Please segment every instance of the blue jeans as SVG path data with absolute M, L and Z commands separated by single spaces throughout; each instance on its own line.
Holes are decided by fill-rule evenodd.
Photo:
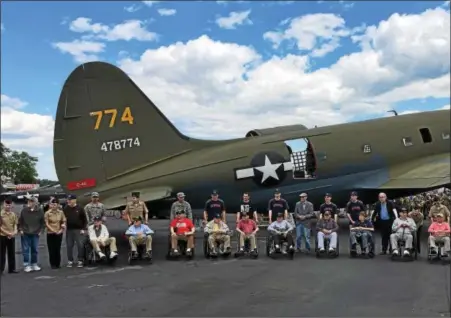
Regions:
M 310 241 L 311 229 L 306 227 L 304 224 L 300 223 L 296 225 L 296 244 L 298 249 L 302 248 L 301 247 L 302 239 L 303 237 L 305 241 L 305 246 L 307 250 L 310 250 Z
M 35 234 L 25 234 L 21 236 L 21 246 L 23 258 L 23 265 L 26 266 L 33 265 L 37 265 L 38 261 L 38 253 L 39 239 L 39 235 Z M 30 253 L 31 255 L 31 263 L 30 260 Z

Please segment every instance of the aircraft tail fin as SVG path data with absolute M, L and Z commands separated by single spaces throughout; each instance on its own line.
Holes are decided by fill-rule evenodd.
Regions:
M 61 184 L 70 191 L 74 191 L 91 188 L 125 173 L 187 151 L 189 147 L 189 138 L 180 133 L 154 104 L 124 72 L 115 66 L 102 62 L 90 62 L 77 67 L 70 75 L 66 81 L 60 96 L 55 120 L 54 141 L 54 158 L 56 171 Z

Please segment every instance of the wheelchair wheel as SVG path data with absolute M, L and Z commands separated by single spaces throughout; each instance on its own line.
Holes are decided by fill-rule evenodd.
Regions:
M 132 253 L 130 252 L 128 253 L 128 257 L 127 261 L 128 265 L 132 266 L 134 262 L 134 260 L 132 256 Z
M 267 236 L 266 239 L 266 254 L 269 258 L 271 255 L 270 251 L 271 247 L 271 240 L 270 236 Z
M 210 253 L 208 241 L 208 236 L 205 236 L 203 242 L 203 250 L 204 256 L 206 259 L 210 258 Z

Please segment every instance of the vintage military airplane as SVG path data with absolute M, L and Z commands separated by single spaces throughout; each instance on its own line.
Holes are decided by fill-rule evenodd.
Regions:
M 410 195 L 450 184 L 450 110 L 426 112 L 309 129 L 302 125 L 250 130 L 244 138 L 215 141 L 199 140 L 183 135 L 124 72 L 113 65 L 101 62 L 90 62 L 77 67 L 66 80 L 60 97 L 56 115 L 54 138 L 54 159 L 58 177 L 66 192 L 77 194 L 82 201 L 88 201 L 90 191 L 100 192 L 102 201 L 109 209 L 125 206 L 125 198 L 133 191 L 141 191 L 141 197 L 154 213 L 166 214 L 176 192 L 184 191 L 193 208 L 201 208 L 213 189 L 218 189 L 230 212 L 236 212 L 243 192 L 249 192 L 255 205 L 264 210 L 275 189 L 280 189 L 284 197 L 293 204 L 298 198 L 299 192 L 307 192 L 311 201 L 318 205 L 326 192 L 333 193 L 336 204 L 343 205 L 348 199 L 350 191 L 357 190 L 363 202 L 375 202 L 378 192 L 384 191 L 391 197 Z

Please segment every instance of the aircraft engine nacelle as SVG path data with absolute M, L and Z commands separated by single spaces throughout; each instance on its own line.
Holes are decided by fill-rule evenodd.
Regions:
M 306 126 L 298 124 L 299 125 L 295 125 L 281 126 L 272 128 L 260 129 L 255 129 L 248 132 L 245 137 L 247 138 L 251 137 L 264 136 L 271 135 L 279 133 L 304 130 L 308 129 Z

